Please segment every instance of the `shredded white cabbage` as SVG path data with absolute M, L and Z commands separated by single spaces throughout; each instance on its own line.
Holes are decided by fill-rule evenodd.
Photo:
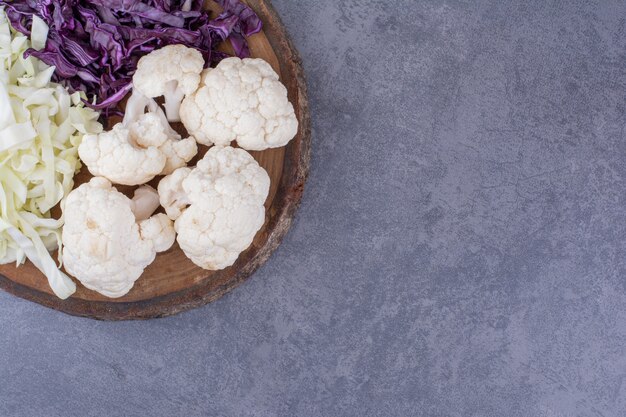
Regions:
M 34 58 L 23 58 L 24 52 L 32 46 L 38 49 L 43 48 L 47 38 L 48 28 L 42 20 L 34 16 L 31 40 L 12 29 L 3 9 L 0 10 L 0 251 L 0 263 L 13 263 L 22 264 L 27 258 L 45 274 L 54 293 L 60 298 L 65 299 L 75 292 L 76 287 L 73 281 L 61 272 L 49 252 L 58 248 L 61 241 L 62 219 L 53 219 L 50 212 L 73 188 L 73 177 L 80 167 L 77 149 L 85 133 L 95 134 L 103 130 L 97 120 L 100 114 L 84 106 L 78 93 L 70 95 L 63 86 L 50 82 L 55 69 Z

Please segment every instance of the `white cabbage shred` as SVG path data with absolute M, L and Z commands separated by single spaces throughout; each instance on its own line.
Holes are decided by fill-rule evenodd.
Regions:
M 44 48 L 49 27 L 34 15 L 31 40 L 12 29 L 3 9 L 0 9 L 0 133 L 0 263 L 24 263 L 27 258 L 45 274 L 54 293 L 64 300 L 76 291 L 76 284 L 57 267 L 49 252 L 59 248 L 63 219 L 54 219 L 50 212 L 74 187 L 73 177 L 80 168 L 77 148 L 85 134 L 95 134 L 102 131 L 102 126 L 97 121 L 99 114 L 83 105 L 81 93 L 70 94 L 63 86 L 50 82 L 55 69 L 32 57 L 24 58 L 24 52 L 32 46 L 37 49 Z

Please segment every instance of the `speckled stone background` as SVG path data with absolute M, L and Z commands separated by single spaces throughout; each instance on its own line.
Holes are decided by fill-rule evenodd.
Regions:
M 300 51 L 308 74 L 314 125 L 314 150 L 311 176 L 297 221 L 278 252 L 247 284 L 214 304 L 180 316 L 151 322 L 105 323 L 69 317 L 0 293 L 0 416 L 144 416 L 250 416 L 617 417 L 626 416 L 626 5 L 623 0 L 552 1 L 274 0 Z

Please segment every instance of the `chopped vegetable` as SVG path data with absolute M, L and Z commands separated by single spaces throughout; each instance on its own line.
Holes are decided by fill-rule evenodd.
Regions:
M 7 6 L 7 15 L 16 29 L 25 34 L 30 34 L 34 15 L 41 17 L 50 27 L 50 33 L 44 50 L 28 52 L 50 65 L 56 66 L 55 80 L 77 91 L 86 91 L 90 100 L 96 97 L 99 101 L 93 106 L 98 109 L 113 109 L 131 89 L 131 80 L 141 56 L 166 45 L 181 44 L 198 49 L 204 56 L 207 65 L 218 62 L 227 55 L 216 50 L 218 44 L 227 39 L 231 41 L 237 57 L 248 57 L 249 52 L 245 37 L 261 31 L 261 21 L 252 10 L 238 0 L 215 0 L 225 11 L 212 21 L 208 11 L 204 10 L 202 0 L 28 0 L 19 2 L 0 0 L 0 5 Z
M 203 57 L 197 50 L 180 45 L 170 45 L 154 51 L 140 59 L 135 73 L 133 77 L 133 85 L 135 89 L 150 98 L 164 97 L 164 106 L 169 122 L 180 122 L 179 112 L 182 100 L 187 96 L 192 94 L 198 89 L 205 64 Z
M 67 221 L 62 234 L 63 238 L 65 265 L 67 271 L 79 280 L 86 287 L 110 298 L 119 298 L 128 293 L 147 266 L 153 262 L 157 253 L 167 251 L 175 243 L 175 233 L 172 222 L 165 214 L 153 214 L 159 205 L 157 191 L 147 186 L 138 189 L 132 200 L 116 190 L 108 180 L 96 176 L 88 183 L 82 185 L 70 193 L 65 202 L 64 213 Z
M 209 270 L 220 270 L 233 265 L 241 253 L 251 245 L 255 236 L 264 224 L 265 218 L 264 204 L 269 193 L 270 179 L 267 173 L 248 152 L 242 149 L 216 146 L 211 148 L 195 168 L 181 168 L 160 181 L 158 189 L 161 204 L 175 224 L 178 242 L 185 255 L 200 267 Z
M 115 184 L 130 185 L 143 185 L 158 175 L 168 175 L 178 168 L 185 166 L 198 152 L 196 140 L 192 137 L 184 139 L 170 126 L 163 111 L 156 102 L 135 90 L 127 102 L 125 116 L 123 122 L 116 124 L 111 130 L 95 135 L 86 135 L 79 147 L 79 156 L 92 175 L 106 178 Z
M 80 93 L 70 95 L 64 87 L 50 82 L 54 69 L 32 57 L 24 58 L 24 52 L 31 47 L 31 41 L 11 28 L 5 12 L 0 8 L 0 149 L 0 263 L 23 263 L 26 257 L 47 276 L 51 287 L 58 297 L 65 299 L 75 291 L 75 284 L 59 270 L 48 251 L 56 249 L 60 245 L 62 220 L 53 219 L 50 212 L 73 188 L 73 178 L 80 165 L 77 153 L 77 148 L 84 134 L 99 132 L 103 128 L 97 121 L 99 114 L 89 108 L 85 108 Z M 34 17 L 32 23 L 32 47 L 43 47 L 47 36 L 47 26 L 41 19 Z
M 280 81 L 278 75 L 266 61 L 252 58 L 242 59 L 233 57 L 224 60 L 214 69 L 205 70 L 200 87 L 183 101 L 180 111 L 182 121 L 187 130 L 200 144 L 225 146 L 236 140 L 239 147 L 247 150 L 258 151 L 284 146 L 297 135 L 298 124 L 293 105 L 289 102 L 287 89 Z

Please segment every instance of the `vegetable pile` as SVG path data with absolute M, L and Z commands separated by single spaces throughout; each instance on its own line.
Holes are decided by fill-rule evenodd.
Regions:
M 199 0 L 30 0 L 11 2 L 0 0 L 0 33 L 0 189 L 0 263 L 24 262 L 26 256 L 45 274 L 55 294 L 64 300 L 76 290 L 76 284 L 58 268 L 48 251 L 59 248 L 65 270 L 87 288 L 110 298 L 124 297 L 158 255 L 178 243 L 180 250 L 196 265 L 209 271 L 231 267 L 250 245 L 265 222 L 265 205 L 271 185 L 270 177 L 249 152 L 285 146 L 298 132 L 298 120 L 285 88 L 271 65 L 261 59 L 230 57 L 216 51 L 219 42 L 230 40 L 239 56 L 249 56 L 245 37 L 260 30 L 262 24 L 252 10 L 237 0 L 219 0 L 225 11 L 212 21 Z M 91 108 L 119 111 L 115 106 L 129 92 L 122 121 L 105 132 L 97 121 L 101 114 Z M 82 160 L 93 177 L 75 189 L 73 180 Z M 116 184 L 136 187 L 132 199 L 115 189 Z M 64 215 L 54 220 L 50 211 L 60 203 Z M 169 123 L 181 121 L 187 134 L 179 134 Z M 195 166 L 187 166 L 200 151 L 207 153 Z M 156 189 L 146 184 L 154 179 Z M 162 107 L 156 100 L 163 97 Z
M 63 86 L 49 82 L 54 70 L 33 57 L 24 57 L 24 52 L 31 47 L 31 41 L 11 28 L 4 12 L 0 11 L 0 129 L 0 263 L 23 263 L 27 257 L 46 274 L 55 293 L 61 298 L 66 298 L 74 292 L 75 286 L 71 280 L 59 271 L 48 251 L 56 249 L 60 245 L 62 220 L 52 219 L 50 211 L 73 189 L 73 178 L 80 166 L 77 150 L 84 134 L 100 132 L 103 128 L 97 121 L 99 114 L 83 105 L 80 93 L 69 94 Z M 34 18 L 32 26 L 32 48 L 43 48 L 47 34 L 47 27 L 40 19 Z
M 0 0 L 14 28 L 28 36 L 34 16 L 38 16 L 50 27 L 46 48 L 40 51 L 30 49 L 26 55 L 33 55 L 49 65 L 56 67 L 55 80 L 69 87 L 74 91 L 84 91 L 90 100 L 97 98 L 94 108 L 101 110 L 113 109 L 132 88 L 132 78 L 141 57 L 166 45 L 179 44 L 193 47 L 201 52 L 207 64 L 216 64 L 227 55 L 216 50 L 219 43 L 228 39 L 239 57 L 249 57 L 249 52 L 245 37 L 261 31 L 261 21 L 250 8 L 237 0 L 215 0 L 225 10 L 214 19 L 203 8 L 204 0 L 32 0 L 18 1 Z

